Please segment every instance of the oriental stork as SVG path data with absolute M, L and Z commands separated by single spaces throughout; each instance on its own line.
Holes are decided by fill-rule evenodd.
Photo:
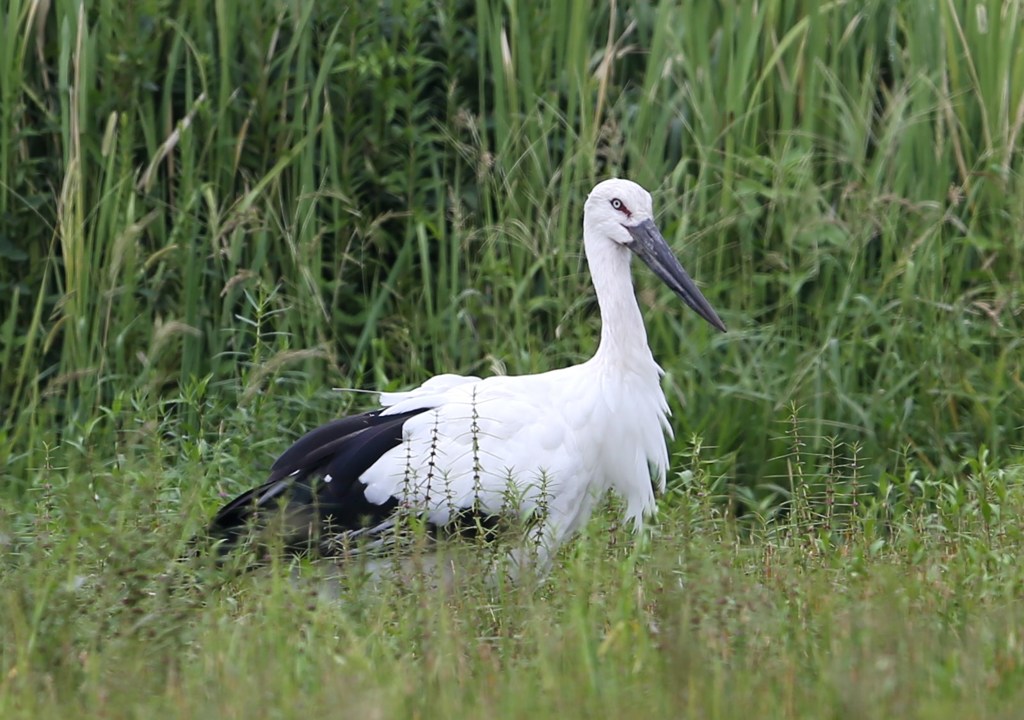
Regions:
M 582 364 L 533 375 L 478 377 L 442 374 L 407 392 L 381 392 L 379 408 L 319 426 L 299 439 L 276 460 L 265 483 L 229 502 L 214 516 L 208 531 L 225 549 L 254 534 L 264 543 L 269 532 L 286 548 L 340 559 L 369 549 L 397 551 L 400 517 L 413 517 L 435 537 L 497 527 L 509 516 L 531 519 L 540 567 L 548 567 L 552 552 L 586 522 L 599 499 L 609 490 L 622 497 L 626 519 L 637 529 L 655 509 L 654 486 L 663 491 L 668 463 L 669 409 L 659 381 L 663 372 L 652 355 L 629 271 L 632 255 L 638 256 L 684 303 L 720 332 L 725 325 L 671 251 L 655 223 L 651 195 L 636 182 L 611 178 L 596 185 L 587 197 L 583 217 L 584 247 L 601 314 L 601 340 L 594 356 Z

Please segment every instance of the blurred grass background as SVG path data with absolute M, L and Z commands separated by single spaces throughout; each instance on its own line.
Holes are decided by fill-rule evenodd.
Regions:
M 79 443 L 101 457 L 133 441 L 137 406 L 160 406 L 193 435 L 212 432 L 223 409 L 269 402 L 288 408 L 238 431 L 275 438 L 347 409 L 351 399 L 326 392 L 332 386 L 380 389 L 414 384 L 439 371 L 532 373 L 578 361 L 595 348 L 597 313 L 581 253 L 580 207 L 593 182 L 609 175 L 627 176 L 653 189 L 666 233 L 733 331 L 715 338 L 642 272 L 637 280 L 655 354 L 665 368 L 680 438 L 697 431 L 727 459 L 737 484 L 756 489 L 784 476 L 785 422 L 795 408 L 816 450 L 834 441 L 853 448 L 875 477 L 910 463 L 928 473 L 960 472 L 964 457 L 983 445 L 1002 458 L 1019 452 L 1024 434 L 1021 330 L 1024 196 L 1020 179 L 1024 92 L 1021 9 L 1017 2 L 812 2 L 630 3 L 409 0 L 338 7 L 312 3 L 12 2 L 3 9 L 0 67 L 0 394 L 7 409 L 0 430 L 0 459 L 9 485 L 21 487 L 49 449 Z M 198 391 L 212 404 L 209 415 L 177 399 Z

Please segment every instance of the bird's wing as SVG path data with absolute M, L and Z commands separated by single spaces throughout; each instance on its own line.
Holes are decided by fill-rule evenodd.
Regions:
M 266 483 L 238 497 L 219 511 L 210 526 L 210 535 L 226 539 L 225 548 L 253 529 L 280 537 L 287 548 L 303 549 L 319 547 L 322 552 L 345 545 L 347 539 L 367 539 L 390 531 L 399 508 L 421 517 L 433 528 L 460 526 L 468 520 L 472 528 L 490 527 L 499 516 L 528 516 L 541 511 L 560 531 L 569 532 L 587 505 L 584 495 L 592 478 L 600 475 L 580 452 L 579 429 L 588 425 L 578 406 L 564 400 L 572 395 L 572 372 L 558 371 L 534 376 L 478 378 L 441 375 L 410 391 L 382 396 L 383 409 L 337 420 L 308 432 L 279 457 Z
M 578 374 L 569 369 L 539 375 L 477 379 L 443 380 L 444 389 L 430 397 L 431 407 L 404 422 L 401 443 L 388 451 L 361 475 L 369 502 L 383 503 L 392 497 L 402 505 L 424 513 L 431 523 L 443 526 L 461 511 L 470 510 L 482 515 L 531 514 L 541 511 L 571 521 L 579 506 L 581 494 L 603 475 L 594 465 L 597 460 L 582 453 L 581 433 L 588 432 L 589 409 L 572 399 L 580 397 Z M 385 412 L 404 410 L 423 400 L 427 384 L 390 406 Z
M 273 464 L 269 478 L 261 485 L 241 495 L 220 509 L 211 522 L 207 533 L 214 538 L 224 540 L 222 549 L 227 549 L 248 533 L 259 535 L 269 531 L 286 547 L 301 550 L 317 544 L 324 532 L 359 530 L 386 522 L 398 502 L 370 503 L 366 499 L 359 476 L 382 455 L 401 441 L 403 423 L 418 411 L 386 416 L 378 410 L 337 420 L 312 430 L 297 441 Z

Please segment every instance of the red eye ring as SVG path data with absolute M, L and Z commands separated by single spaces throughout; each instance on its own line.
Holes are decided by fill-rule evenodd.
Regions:
M 610 201 L 612 208 L 622 213 L 631 218 L 631 212 L 619 198 L 614 198 Z

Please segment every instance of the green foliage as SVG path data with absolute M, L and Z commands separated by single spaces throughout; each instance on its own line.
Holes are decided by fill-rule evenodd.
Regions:
M 633 3 L 514 3 L 408 0 L 343 7 L 270 1 L 251 3 L 32 3 L 15 0 L 2 11 L 0 122 L 0 395 L 9 409 L 0 428 L 0 457 L 18 487 L 46 451 L 93 422 L 105 443 L 124 420 L 109 411 L 125 388 L 156 403 L 206 377 L 215 403 L 322 396 L 287 431 L 344 409 L 317 387 L 391 388 L 417 382 L 436 372 L 532 372 L 576 362 L 594 349 L 597 317 L 580 252 L 580 206 L 592 182 L 611 173 L 627 175 L 654 189 L 666 231 L 733 331 L 715 338 L 641 272 L 638 282 L 655 353 L 664 366 L 680 428 L 705 434 L 742 483 L 756 489 L 784 472 L 785 444 L 774 431 L 795 403 L 814 437 L 856 444 L 873 479 L 904 454 L 928 473 L 959 473 L 965 456 L 982 444 L 1005 459 L 1024 443 L 1021 328 L 1024 201 L 1020 179 L 1024 65 L 1017 3 Z
M 5 719 L 83 716 L 274 717 L 297 713 L 396 716 L 592 717 L 610 714 L 727 718 L 756 713 L 759 717 L 940 718 L 1013 716 L 1020 704 L 1024 662 L 1021 628 L 1023 473 L 994 468 L 986 451 L 970 458 L 964 479 L 938 483 L 911 473 L 883 478 L 881 493 L 861 493 L 856 462 L 828 464 L 800 454 L 799 420 L 790 435 L 792 471 L 805 481 L 792 497 L 738 519 L 724 462 L 693 439 L 685 440 L 672 496 L 650 533 L 639 542 L 615 521 L 622 508 L 606 508 L 558 558 L 550 578 L 511 587 L 486 581 L 469 566 L 444 590 L 413 574 L 402 582 L 372 581 L 350 572 L 344 586 L 327 578 L 331 569 L 297 563 L 237 576 L 202 561 L 181 560 L 187 538 L 209 510 L 201 480 L 236 479 L 250 464 L 236 432 L 188 437 L 176 418 L 135 405 L 143 430 L 124 429 L 116 464 L 90 463 L 90 473 L 51 463 L 39 470 L 20 513 L 0 515 L 0 608 L 0 713 Z M 208 389 L 190 387 L 178 401 L 200 412 Z M 246 412 L 238 409 L 229 420 L 232 430 L 246 426 Z M 84 441 L 75 452 L 88 457 L 92 448 Z

